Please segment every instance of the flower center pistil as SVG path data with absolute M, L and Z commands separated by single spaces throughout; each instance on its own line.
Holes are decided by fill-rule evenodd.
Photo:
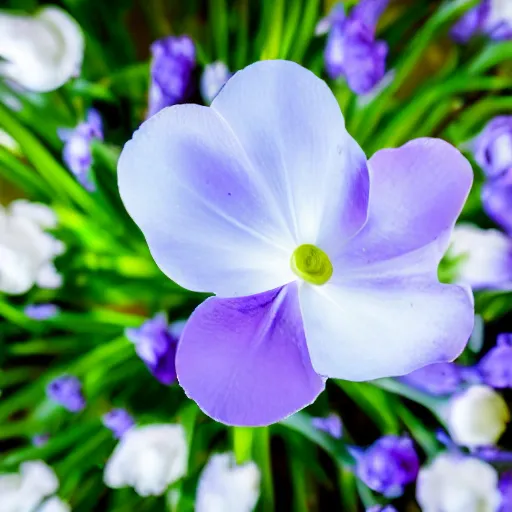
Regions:
M 333 267 L 327 255 L 324 251 L 312 244 L 303 244 L 296 248 L 291 257 L 291 267 L 294 273 L 305 281 L 317 285 L 322 285 L 329 281 L 333 273 Z

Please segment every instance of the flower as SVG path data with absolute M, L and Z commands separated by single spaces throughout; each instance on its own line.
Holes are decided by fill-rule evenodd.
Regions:
M 395 508 L 391 505 L 382 506 L 380 505 L 375 505 L 366 510 L 366 512 L 397 512 Z
M 438 363 L 426 366 L 402 377 L 401 380 L 411 386 L 434 395 L 446 395 L 451 394 L 458 389 L 462 381 L 461 371 L 457 365 L 453 363 L 448 362 L 444 363 Z
M 48 398 L 64 407 L 66 409 L 71 412 L 78 412 L 84 409 L 86 404 L 85 399 L 82 393 L 82 387 L 80 381 L 75 377 L 70 375 L 66 375 L 53 379 L 47 386 L 46 391 Z
M 436 269 L 472 182 L 472 168 L 457 150 L 442 140 L 419 139 L 397 149 L 379 151 L 369 162 L 345 129 L 338 103 L 325 83 L 303 67 L 288 61 L 260 61 L 233 75 L 209 107 L 188 104 L 169 108 L 144 123 L 123 150 L 118 167 L 120 192 L 126 208 L 143 232 L 154 257 L 163 272 L 186 289 L 217 294 L 198 307 L 188 321 L 178 344 L 176 363 L 178 379 L 185 392 L 210 416 L 229 425 L 263 425 L 278 421 L 314 401 L 330 377 L 358 381 L 405 374 L 425 365 L 453 359 L 461 352 L 471 333 L 474 319 L 472 300 L 464 288 L 438 283 Z
M 448 415 L 448 424 L 450 435 L 456 443 L 469 447 L 475 447 L 495 444 L 506 428 L 506 425 L 510 419 L 510 412 L 504 399 L 489 386 L 477 384 L 471 386 L 463 392 L 453 397 L 450 403 Z
M 512 388 L 512 333 L 500 334 L 497 339 L 497 343 L 495 347 L 490 350 L 481 360 L 478 365 L 478 370 L 484 383 L 495 388 Z
M 168 326 L 165 314 L 161 312 L 151 319 L 146 321 L 138 328 L 128 328 L 125 332 L 126 337 L 134 344 L 136 352 L 146 365 L 154 377 L 163 384 L 170 385 L 176 380 L 176 375 L 175 360 L 178 343 L 184 323 L 180 322 Z
M 84 51 L 84 38 L 79 25 L 70 15 L 63 10 L 55 6 L 41 8 L 34 16 L 12 14 L 5 11 L 0 12 L 0 75 L 34 92 L 47 92 L 58 88 L 68 81 L 71 77 L 76 76 L 80 73 Z
M 403 493 L 405 486 L 415 480 L 419 469 L 419 460 L 410 438 L 388 435 L 381 438 L 363 452 L 353 451 L 356 461 L 356 474 L 369 488 L 390 498 L 399 496 Z
M 54 212 L 47 206 L 22 200 L 16 200 L 11 203 L 7 209 L 0 207 L 0 291 L 11 294 L 21 294 L 25 293 L 36 284 L 43 288 L 54 288 L 59 287 L 62 281 L 53 264 L 53 259 L 64 251 L 64 245 L 44 230 L 48 228 L 54 228 L 57 222 Z
M 498 483 L 498 476 L 496 470 L 488 464 L 475 458 L 461 456 L 457 454 L 443 453 L 436 457 L 431 464 L 420 469 L 416 489 L 416 498 L 423 512 L 460 512 L 474 510 L 481 512 L 496 512 L 500 502 L 500 495 L 497 487 Z
M 54 496 L 47 500 L 38 508 L 36 512 L 71 512 L 71 509 L 69 505 L 58 497 Z
M 86 120 L 80 123 L 73 129 L 58 129 L 59 138 L 64 142 L 63 159 L 69 169 L 84 188 L 89 191 L 94 191 L 96 188 L 95 184 L 90 177 L 90 171 L 93 160 L 91 143 L 95 140 L 103 140 L 103 128 L 101 116 L 95 109 L 89 109 Z
M 488 181 L 483 185 L 482 192 L 482 201 L 484 209 L 488 216 L 512 236 L 512 209 L 510 206 L 512 203 L 512 167 L 507 173 L 500 177 Z
M 475 35 L 479 33 L 487 34 L 491 39 L 498 40 L 508 40 L 512 39 L 512 6 L 509 0 L 481 0 L 480 3 L 465 13 L 453 27 L 451 33 L 453 39 L 460 43 L 466 43 Z
M 234 455 L 230 452 L 222 454 L 215 454 L 210 457 L 199 478 L 197 489 L 195 509 L 196 512 L 218 512 L 222 511 L 237 512 L 249 512 L 254 509 L 259 498 L 261 474 L 255 462 L 247 462 L 241 465 L 236 464 Z
M 44 446 L 49 440 L 50 436 L 47 434 L 38 434 L 32 437 L 32 444 L 35 446 Z
M 501 506 L 498 512 L 510 512 L 512 509 L 512 471 L 509 470 L 503 473 L 500 477 L 498 486 L 501 496 Z
M 153 424 L 148 426 L 130 428 L 121 438 L 105 467 L 104 481 L 107 486 L 112 488 L 133 487 L 140 496 L 157 496 L 163 494 L 169 485 L 184 476 L 187 463 L 187 444 L 183 427 L 179 425 Z
M 342 436 L 342 423 L 340 418 L 336 413 L 332 413 L 325 417 L 316 417 L 312 418 L 312 425 L 317 429 L 323 431 L 327 433 L 336 439 L 340 439 Z
M 326 70 L 329 77 L 334 79 L 344 75 L 350 88 L 357 94 L 367 94 L 382 80 L 385 74 L 385 64 L 389 46 L 383 41 L 375 40 L 375 29 L 380 16 L 387 6 L 389 0 L 363 0 L 354 7 L 348 16 L 344 15 L 343 6 L 339 4 L 335 6 L 330 17 L 330 28 L 324 55 Z
M 229 69 L 226 64 L 220 61 L 219 61 L 206 65 L 201 78 L 200 88 L 202 96 L 206 103 L 211 103 L 221 89 L 231 76 Z
M 484 230 L 470 224 L 459 224 L 454 229 L 448 256 L 457 260 L 455 280 L 460 283 L 470 285 L 474 290 L 485 289 L 500 289 L 507 290 L 512 289 L 512 239 L 495 229 Z
M 34 320 L 45 320 L 54 317 L 59 314 L 60 310 L 55 304 L 47 303 L 42 303 L 40 304 L 33 304 L 25 306 L 24 311 L 25 315 L 30 318 Z
M 104 426 L 111 430 L 114 436 L 119 439 L 134 425 L 134 421 L 130 414 L 126 410 L 121 408 L 116 408 L 118 409 L 113 409 L 107 413 L 103 415 L 102 420 Z
M 195 49 L 193 41 L 186 35 L 177 37 L 169 36 L 154 42 L 151 46 L 152 59 L 151 66 L 151 79 L 149 95 L 148 118 L 165 107 L 182 102 L 188 94 L 192 75 L 195 65 Z
M 19 473 L 0 475 L 0 492 L 1 500 L 0 504 L 2 512 L 33 512 L 44 499 L 54 493 L 58 489 L 59 483 L 54 471 L 42 461 L 28 461 L 21 464 Z

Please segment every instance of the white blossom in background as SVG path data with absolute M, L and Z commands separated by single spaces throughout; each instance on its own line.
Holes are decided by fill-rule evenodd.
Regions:
M 47 500 L 38 508 L 36 512 L 71 512 L 71 509 L 68 503 L 65 502 L 58 497 L 54 496 Z
M 77 22 L 63 10 L 55 6 L 49 6 L 41 9 L 34 15 L 22 15 L 0 11 L 0 76 L 13 81 L 30 91 L 39 92 L 47 92 L 58 88 L 68 81 L 71 77 L 79 75 L 82 63 L 84 51 L 84 39 L 82 31 Z
M 495 444 L 503 433 L 510 418 L 510 412 L 504 399 L 491 387 L 484 385 L 473 385 L 451 399 L 448 415 L 448 425 L 451 436 L 456 443 L 469 447 L 487 446 Z
M 42 461 L 29 461 L 21 464 L 19 473 L 0 475 L 0 512 L 33 512 L 43 501 L 47 497 L 55 493 L 58 488 L 59 484 L 58 480 L 53 470 Z
M 210 104 L 231 76 L 229 69 L 225 63 L 221 61 L 217 61 L 210 64 L 206 65 L 202 74 L 200 82 L 200 88 L 201 94 L 206 103 Z
M 478 459 L 455 454 L 444 453 L 437 456 L 431 464 L 420 469 L 417 482 L 416 493 L 417 500 L 420 505 L 422 512 L 497 512 L 501 499 L 498 487 L 498 475 L 496 470 L 488 464 Z
M 53 259 L 64 252 L 64 245 L 44 230 L 56 227 L 57 221 L 54 211 L 42 204 L 33 203 L 23 200 L 13 201 L 6 210 L 0 206 L 0 292 L 11 294 L 22 294 L 28 291 L 35 284 L 42 288 L 58 288 L 62 283 L 62 279 L 54 267 Z
M 0 147 L 4 147 L 5 148 L 13 153 L 18 153 L 20 150 L 19 146 L 15 140 L 6 132 L 0 128 Z
M 181 478 L 186 472 L 188 453 L 187 444 L 184 430 L 181 425 L 154 424 L 140 427 L 133 427 L 123 435 L 107 463 L 104 474 L 104 481 L 107 486 L 112 488 L 133 487 L 140 496 L 155 496 L 162 495 L 170 484 Z
M 254 462 L 248 462 L 242 465 L 237 465 L 233 453 L 226 453 L 212 455 L 202 472 L 199 479 L 196 498 L 196 512 L 252 512 L 258 500 L 260 492 L 260 471 Z

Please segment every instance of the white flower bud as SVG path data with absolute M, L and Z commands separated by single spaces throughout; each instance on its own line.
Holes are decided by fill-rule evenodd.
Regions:
M 473 385 L 460 394 L 454 396 L 451 401 L 448 414 L 448 424 L 450 433 L 454 441 L 461 445 L 471 447 L 483 446 L 495 444 L 506 428 L 506 424 L 510 419 L 510 412 L 504 399 L 491 387 L 484 385 Z
M 196 500 L 195 512 L 252 512 L 258 500 L 260 489 L 260 472 L 255 463 L 249 462 L 238 466 L 232 453 L 212 455 L 199 478 Z
M 501 499 L 498 487 L 498 474 L 492 466 L 478 459 L 457 455 L 451 455 L 446 452 L 437 456 L 435 460 L 428 466 L 421 468 L 418 477 L 416 491 L 417 500 L 421 507 L 422 512 L 467 512 L 471 511 L 486 512 L 497 512 Z
M 106 465 L 104 476 L 105 484 L 112 488 L 119 488 L 127 486 L 133 487 L 140 496 L 162 495 L 169 485 L 182 477 L 186 471 L 188 452 L 184 429 L 181 425 L 154 424 L 141 427 L 133 427 L 123 435 Z
M 4 11 L 0 12 L 0 75 L 5 77 L 34 92 L 46 92 L 56 89 L 61 86 L 72 77 L 79 74 L 82 62 L 84 50 L 84 38 L 80 27 L 74 19 L 62 9 L 54 6 L 41 8 L 34 16 L 10 14 Z

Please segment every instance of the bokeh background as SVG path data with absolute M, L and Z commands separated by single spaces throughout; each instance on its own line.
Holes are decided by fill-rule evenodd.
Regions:
M 358 511 L 391 504 L 399 511 L 419 511 L 416 464 L 427 468 L 442 452 L 458 460 L 477 459 L 490 467 L 494 480 L 484 489 L 478 489 L 478 472 L 452 484 L 453 467 L 438 486 L 439 494 L 454 498 L 428 512 L 512 511 L 510 435 L 506 430 L 512 373 L 512 321 L 512 89 L 512 17 L 510 1 L 489 3 L 501 25 L 489 28 L 489 13 L 475 0 L 393 0 L 382 2 L 373 27 L 371 22 L 351 65 L 341 70 L 329 45 L 347 45 L 341 5 L 349 18 L 357 1 L 288 0 L 64 0 L 60 1 L 0 0 L 0 443 L 0 512 L 43 510 L 106 511 L 322 511 Z M 184 394 L 172 372 L 172 360 L 182 323 L 205 297 L 182 289 L 163 275 L 153 261 L 142 236 L 121 203 L 116 184 L 116 163 L 124 143 L 148 116 L 166 105 L 189 102 L 207 105 L 230 75 L 254 61 L 279 58 L 296 61 L 326 80 L 343 110 L 348 130 L 370 157 L 378 149 L 398 146 L 415 137 L 438 136 L 458 147 L 472 163 L 476 180 L 459 222 L 472 225 L 443 261 L 439 273 L 444 282 L 464 282 L 475 289 L 476 327 L 467 349 L 456 363 L 429 369 L 409 378 L 360 383 L 331 380 L 315 404 L 278 424 L 256 429 L 226 427 L 205 416 Z M 131 421 L 138 425 L 181 424 L 186 440 L 186 469 L 158 496 L 145 496 L 128 486 L 113 490 L 104 482 L 105 465 Z M 475 386 L 485 386 L 490 397 L 469 402 L 458 419 L 485 442 L 457 442 L 446 411 Z M 42 7 L 57 6 L 76 21 L 79 29 L 56 27 L 41 36 L 36 20 Z M 28 476 L 26 461 L 46 461 L 60 482 L 39 496 Z M 209 483 L 211 496 L 199 504 L 200 483 L 207 463 L 215 453 L 233 454 L 229 464 Z M 137 349 L 138 343 L 155 343 L 155 338 L 166 347 L 159 370 Z M 66 77 L 62 62 L 76 40 L 73 30 L 84 37 L 84 48 Z M 157 466 L 135 450 L 123 464 L 140 466 L 148 475 Z M 124 409 L 132 420 L 122 417 L 104 419 L 111 409 Z M 376 44 L 384 42 L 388 49 L 385 58 L 376 57 Z M 391 448 L 377 442 L 391 435 Z M 25 504 L 19 493 L 37 497 Z M 404 450 L 397 448 L 398 439 L 406 439 Z M 47 505 L 54 494 L 62 501 Z

